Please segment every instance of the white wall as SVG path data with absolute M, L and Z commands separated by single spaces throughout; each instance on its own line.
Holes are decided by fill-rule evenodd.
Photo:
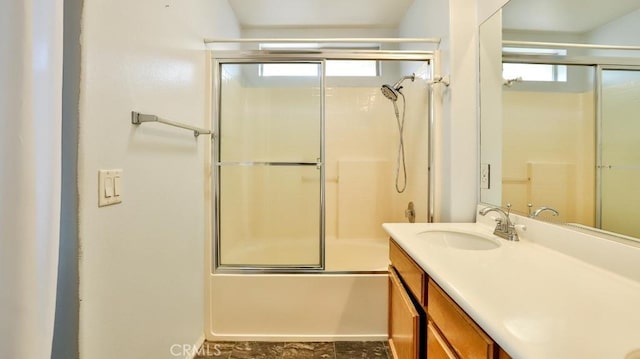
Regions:
M 350 27 L 348 28 L 248 28 L 242 29 L 242 37 L 245 38 L 353 38 L 376 37 L 396 37 L 396 29 L 378 29 L 366 28 Z
M 441 220 L 454 222 L 471 221 L 475 218 L 475 209 L 478 199 L 478 91 L 477 87 L 478 71 L 478 27 L 476 9 L 477 3 L 466 0 L 449 0 L 450 31 L 449 72 L 451 76 L 451 82 L 445 100 L 450 101 L 445 111 L 450 114 L 443 126 L 444 139 L 446 143 L 443 149 L 443 162 L 448 166 L 442 179 L 443 203 Z
M 451 84 L 448 88 L 438 84 L 433 87 L 436 92 L 434 110 L 440 113 L 440 122 L 434 130 L 437 138 L 435 143 L 436 211 L 435 220 L 444 222 L 459 221 L 473 221 L 478 196 L 477 183 L 477 116 L 477 63 L 477 22 L 476 3 L 464 0 L 436 1 L 416 0 L 403 20 L 399 32 L 400 37 L 439 37 L 443 40 L 440 46 L 442 61 L 439 71 L 442 76 L 450 75 Z
M 239 29 L 228 3 L 222 0 L 163 1 L 85 0 L 82 22 L 82 74 L 80 104 L 79 173 L 79 234 L 81 246 L 80 269 L 80 358 L 173 358 L 170 348 L 174 344 L 194 344 L 202 338 L 204 330 L 204 281 L 205 208 L 209 205 L 205 190 L 205 165 L 208 136 L 201 136 L 196 140 L 191 132 L 158 124 L 130 125 L 130 112 L 134 110 L 154 114 L 190 125 L 208 127 L 208 60 L 203 41 L 203 37 L 239 37 Z M 101 208 L 97 207 L 97 170 L 123 168 L 123 204 Z
M 477 92 L 478 44 L 477 37 L 478 27 L 476 5 L 476 1 L 457 0 L 428 2 L 424 0 L 416 0 L 403 20 L 399 33 L 400 36 L 441 37 L 442 41 L 440 48 L 442 52 L 441 75 L 450 75 L 451 85 L 446 88 L 439 84 L 433 88 L 438 94 L 435 101 L 441 101 L 441 122 L 435 129 L 437 140 L 435 144 L 436 163 L 434 168 L 436 179 L 436 221 L 448 222 L 471 221 L 475 218 L 475 208 L 478 198 L 477 180 L 478 164 L 477 126 L 478 110 Z
M 482 23 L 495 13 L 498 10 L 504 6 L 509 0 L 476 0 L 477 6 L 477 23 L 480 24 Z
M 640 9 L 632 12 L 601 26 L 587 34 L 589 42 L 595 43 L 621 45 L 638 45 L 637 31 L 640 26 Z
M 415 0 L 398 26 L 398 33 L 399 37 L 430 37 L 441 38 L 443 42 L 439 48 L 446 48 L 449 37 L 449 20 L 448 16 L 443 16 L 449 12 L 449 2 L 446 0 L 437 0 L 433 1 L 421 0 Z M 421 44 L 411 46 L 422 46 Z
M 603 44 L 636 46 L 640 44 L 637 35 L 640 28 L 640 9 L 637 10 L 608 23 L 586 34 L 585 35 L 588 43 Z M 607 51 L 605 56 L 638 56 L 638 51 Z M 603 51 L 593 51 L 594 55 L 603 54 Z

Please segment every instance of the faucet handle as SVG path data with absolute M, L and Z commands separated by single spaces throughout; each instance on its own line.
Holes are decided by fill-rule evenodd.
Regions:
M 528 216 L 531 216 L 532 210 L 532 205 L 533 207 L 532 203 L 528 203 L 527 205 L 528 209 Z
M 510 214 L 511 208 L 512 207 L 511 203 L 507 203 L 506 205 L 507 209 L 507 218 Z
M 518 224 L 514 225 L 514 227 L 516 230 L 525 231 L 527 230 L 527 226 L 523 224 Z

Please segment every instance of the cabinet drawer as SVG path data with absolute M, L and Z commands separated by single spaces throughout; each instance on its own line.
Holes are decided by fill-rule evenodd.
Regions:
M 427 329 L 427 358 L 430 359 L 458 359 L 458 358 L 449 346 L 445 339 L 442 336 L 432 322 L 428 322 Z
M 432 320 L 454 350 L 456 355 L 462 358 L 495 358 L 496 345 L 484 331 L 475 324 L 471 318 L 439 287 L 431 280 L 428 282 L 428 299 L 429 305 L 427 309 L 428 316 Z
M 389 343 L 393 358 L 400 359 L 411 359 L 418 358 L 420 350 L 420 342 L 421 338 L 420 327 L 420 317 L 419 313 L 398 277 L 394 268 L 389 266 Z
M 501 359 L 513 359 L 501 348 L 499 348 L 498 357 L 496 358 Z
M 392 240 L 390 240 L 389 251 L 389 256 L 391 262 L 406 285 L 414 296 L 423 307 L 427 307 L 427 297 L 426 293 L 427 289 L 427 275 L 409 256 L 399 245 Z

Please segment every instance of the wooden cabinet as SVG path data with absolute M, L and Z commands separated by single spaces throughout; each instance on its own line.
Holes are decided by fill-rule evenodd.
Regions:
M 426 306 L 428 277 L 424 271 L 398 244 L 391 240 L 389 247 L 389 255 L 391 264 L 397 271 L 403 282 L 421 306 Z
M 389 344 L 393 358 L 400 359 L 413 359 L 424 358 L 424 342 L 426 319 L 426 310 L 425 305 L 427 298 L 427 292 L 428 277 L 418 264 L 391 239 L 389 253 L 391 264 L 389 271 Z
M 453 351 L 461 358 L 479 358 L 492 359 L 497 357 L 497 347 L 492 339 L 477 326 L 469 316 L 439 287 L 433 281 L 429 281 L 428 288 L 428 300 L 429 306 L 428 311 L 428 315 L 434 324 L 446 339 Z
M 414 304 L 409 294 L 405 289 L 394 268 L 390 266 L 389 271 L 389 334 L 390 332 L 389 342 L 391 351 L 394 358 L 418 358 L 420 350 L 420 335 L 421 317 L 419 311 Z
M 397 243 L 391 239 L 389 249 L 391 265 L 389 269 L 389 345 L 394 359 L 481 359 L 511 359 L 508 355 L 453 301 Z
M 429 321 L 427 327 L 426 347 L 427 355 L 427 359 L 458 359 L 458 358 L 448 344 L 438 329 L 434 326 L 433 322 Z

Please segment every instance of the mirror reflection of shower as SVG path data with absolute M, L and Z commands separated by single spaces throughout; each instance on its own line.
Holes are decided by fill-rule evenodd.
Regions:
M 407 173 L 405 160 L 404 139 L 403 131 L 404 127 L 406 108 L 406 100 L 403 93 L 401 84 L 408 79 L 415 82 L 415 73 L 404 77 L 403 77 L 393 85 L 384 84 L 381 86 L 381 90 L 384 96 L 390 100 L 393 104 L 399 133 L 399 141 L 396 165 L 395 188 L 398 193 L 402 193 L 405 191 L 407 184 Z M 402 97 L 402 114 L 400 114 L 397 103 L 398 97 Z M 402 167 L 402 174 L 400 170 Z

